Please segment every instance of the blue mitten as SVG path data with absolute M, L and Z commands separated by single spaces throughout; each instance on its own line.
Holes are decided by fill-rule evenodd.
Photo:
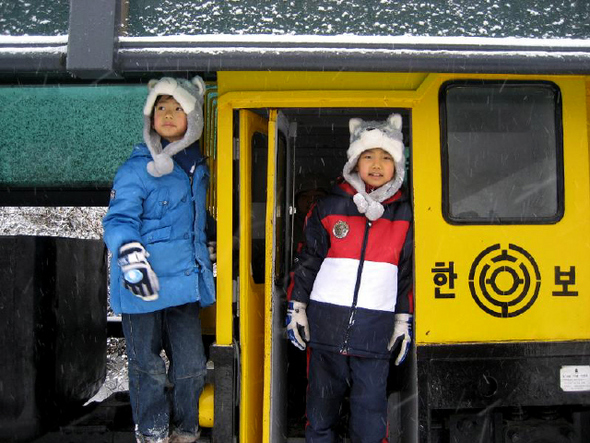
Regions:
M 394 331 L 388 345 L 388 350 L 391 351 L 401 343 L 400 350 L 395 362 L 396 366 L 403 362 L 407 354 L 411 342 L 412 322 L 412 314 L 395 314 Z
M 288 336 L 293 345 L 301 350 L 305 350 L 306 346 L 306 342 L 310 339 L 309 327 L 306 312 L 306 304 L 298 301 L 288 301 L 288 307 L 286 321 L 287 330 Z
M 130 290 L 133 294 L 146 301 L 152 301 L 158 299 L 159 282 L 147 259 L 149 255 L 142 245 L 137 242 L 131 242 L 120 247 L 119 254 L 118 263 L 123 273 L 125 287 Z

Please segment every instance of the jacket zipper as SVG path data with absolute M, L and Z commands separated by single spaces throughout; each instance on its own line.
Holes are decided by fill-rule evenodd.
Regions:
M 369 230 L 372 225 L 372 222 L 367 220 L 364 235 L 361 251 L 355 286 L 354 290 L 352 306 L 351 307 L 349 319 L 343 343 L 340 349 L 340 353 L 345 354 L 348 352 L 348 343 L 350 336 L 350 332 L 351 328 L 354 323 L 354 318 L 356 311 L 356 307 L 358 300 L 358 294 L 360 287 L 362 272 L 364 264 L 366 248 L 368 240 Z

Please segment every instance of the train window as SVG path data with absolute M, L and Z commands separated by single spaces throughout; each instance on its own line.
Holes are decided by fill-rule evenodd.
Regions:
M 443 213 L 448 222 L 464 224 L 556 223 L 562 216 L 564 211 L 561 112 L 560 92 L 554 84 L 542 83 L 455 82 L 444 85 L 441 91 L 441 119 L 443 166 Z
M 267 176 L 268 153 L 268 138 L 266 134 L 255 132 L 252 137 L 252 152 L 251 177 L 252 195 L 251 212 L 252 234 L 252 276 L 255 283 L 264 283 L 265 279 L 265 227 Z
M 142 140 L 143 120 L 140 113 L 145 99 L 145 86 L 59 86 L 37 87 L 0 87 L 0 118 L 3 123 L 3 160 L 0 167 L 0 187 L 109 187 L 117 169 L 129 155 L 134 145 Z
M 287 247 L 285 234 L 287 221 L 287 209 L 288 201 L 286 180 L 287 178 L 287 140 L 285 135 L 279 131 L 277 142 L 276 190 L 275 200 L 276 214 L 276 218 L 275 222 L 277 232 L 281 234 L 276 236 L 275 253 L 275 257 L 279 258 L 275 264 L 275 273 L 274 278 L 278 285 L 285 277 L 285 264 L 283 259 L 286 257 L 286 249 Z

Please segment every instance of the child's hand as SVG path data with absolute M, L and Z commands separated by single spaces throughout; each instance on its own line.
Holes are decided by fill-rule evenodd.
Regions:
M 391 351 L 401 343 L 400 350 L 395 362 L 396 366 L 403 362 L 408 352 L 411 341 L 412 314 L 395 314 L 395 318 L 394 331 L 388 345 L 388 350 Z
M 288 336 L 292 344 L 301 350 L 305 350 L 306 346 L 306 342 L 310 340 L 309 327 L 306 312 L 306 304 L 298 301 L 288 301 L 288 307 L 286 321 Z
M 208 251 L 209 253 L 209 257 L 212 262 L 215 262 L 216 260 L 216 241 L 209 241 L 207 244 Z
M 159 282 L 147 259 L 149 255 L 142 245 L 137 242 L 131 242 L 120 247 L 118 262 L 123 273 L 125 287 L 130 290 L 133 294 L 146 301 L 152 301 L 158 299 Z

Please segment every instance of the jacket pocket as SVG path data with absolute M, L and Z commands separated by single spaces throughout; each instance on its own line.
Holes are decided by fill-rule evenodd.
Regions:
M 156 229 L 143 234 L 143 241 L 148 244 L 166 241 L 170 239 L 171 231 L 171 226 L 167 226 L 162 228 Z
M 166 187 L 153 192 L 148 198 L 144 204 L 144 218 L 149 219 L 162 219 L 167 212 L 170 205 L 169 198 L 169 191 Z

